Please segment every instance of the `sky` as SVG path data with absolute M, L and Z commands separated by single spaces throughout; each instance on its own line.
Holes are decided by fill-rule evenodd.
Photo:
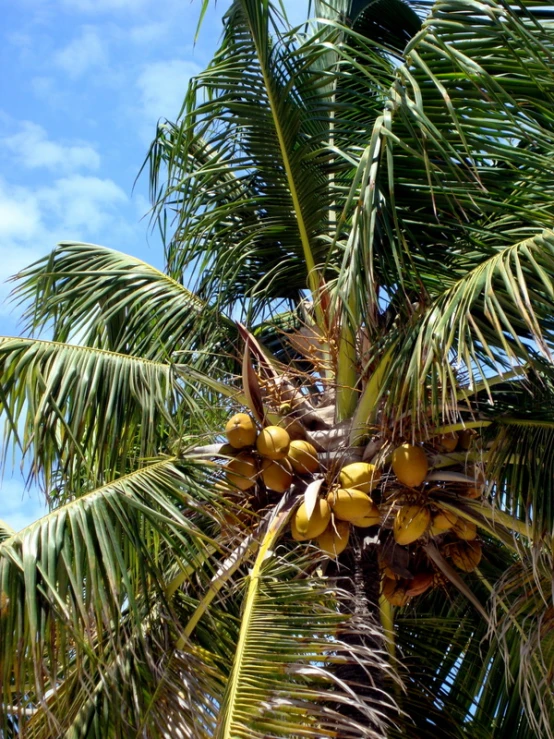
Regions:
M 0 255 L 0 335 L 17 336 L 22 330 L 20 310 L 7 300 L 11 286 L 5 281 L 20 269 L 46 254 L 60 241 L 70 240 L 101 244 L 136 256 L 163 269 L 163 254 L 160 240 L 150 226 L 147 175 L 134 184 L 160 119 L 176 120 L 190 78 L 207 65 L 221 35 L 221 18 L 230 1 L 211 2 L 197 42 L 193 43 L 202 0 L 0 0 Z M 0 473 L 0 518 L 17 530 L 44 514 L 45 508 L 37 489 L 26 490 L 17 460 Z M 306 16 L 307 0 L 286 0 L 290 21 L 300 23 Z

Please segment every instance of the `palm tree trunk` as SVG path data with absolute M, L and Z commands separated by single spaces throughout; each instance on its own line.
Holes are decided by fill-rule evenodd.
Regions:
M 352 628 L 341 635 L 342 640 L 352 647 L 353 658 L 348 662 L 337 667 L 336 674 L 338 678 L 353 687 L 358 696 L 366 703 L 383 711 L 383 700 L 386 695 L 385 674 L 373 664 L 356 659 L 356 654 L 386 654 L 386 646 L 379 615 L 379 597 L 380 577 L 376 543 L 373 538 L 353 533 L 350 539 L 351 544 L 335 564 L 337 586 L 351 595 L 350 599 L 345 599 L 342 605 L 345 614 L 351 617 Z M 379 725 L 368 726 L 368 717 L 353 703 L 341 705 L 338 710 L 344 715 L 374 731 L 379 731 Z M 346 739 L 345 735 L 339 733 L 336 739 Z M 393 708 L 392 698 L 389 708 Z

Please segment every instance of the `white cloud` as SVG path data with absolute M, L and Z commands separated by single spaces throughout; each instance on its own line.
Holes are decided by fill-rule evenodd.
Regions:
M 25 120 L 20 126 L 20 131 L 14 134 L 0 139 L 0 146 L 12 153 L 18 162 L 25 167 L 32 169 L 42 167 L 59 171 L 70 172 L 81 168 L 98 169 L 100 162 L 100 157 L 92 146 L 85 144 L 75 144 L 67 145 L 49 140 L 46 132 L 41 126 Z
M 5 301 L 12 286 L 6 280 L 24 267 L 47 253 L 58 242 L 64 240 L 98 241 L 102 235 L 109 234 L 117 245 L 117 240 L 130 234 L 131 227 L 120 214 L 119 209 L 129 202 L 123 190 L 110 179 L 75 174 L 54 180 L 51 186 L 34 188 L 14 186 L 0 180 L 0 316 L 9 316 L 14 308 Z
M 128 200 L 123 190 L 110 179 L 78 175 L 72 175 L 55 181 L 53 186 L 39 189 L 36 194 L 37 200 L 44 211 L 54 215 L 60 231 L 59 239 L 72 238 L 79 239 L 89 237 L 108 226 L 117 214 L 117 208 Z
M 80 36 L 74 39 L 65 47 L 54 55 L 54 60 L 55 64 L 66 72 L 70 78 L 75 79 L 82 76 L 86 72 L 95 67 L 103 66 L 107 63 L 108 55 L 105 42 L 100 36 L 95 28 L 91 26 L 84 26 Z
M 152 125 L 160 118 L 176 119 L 185 97 L 190 78 L 201 71 L 201 67 L 194 62 L 177 59 L 155 62 L 144 67 L 136 82 L 139 91 L 142 107 L 142 111 L 145 122 Z

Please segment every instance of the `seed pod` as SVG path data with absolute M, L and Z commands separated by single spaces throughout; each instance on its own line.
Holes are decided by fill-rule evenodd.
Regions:
M 394 450 L 392 457 L 392 469 L 398 480 L 409 487 L 416 487 L 420 485 L 426 477 L 428 470 L 428 461 L 425 452 L 421 447 L 408 444 L 404 444 Z
M 372 503 L 371 506 L 370 511 L 360 518 L 352 519 L 351 523 L 355 526 L 361 528 L 365 528 L 380 524 L 381 520 L 380 512 L 377 506 Z
M 457 541 L 450 545 L 448 549 L 448 554 L 456 566 L 463 571 L 468 573 L 474 571 L 480 563 L 482 556 L 482 547 L 480 543 L 476 541 Z
M 295 472 L 302 475 L 314 473 L 318 470 L 319 466 L 317 451 L 309 442 L 302 440 L 294 440 L 290 442 L 288 454 L 288 458 Z
M 345 550 L 348 544 L 350 529 L 348 522 L 342 521 L 336 521 L 334 527 L 332 522 L 323 533 L 317 539 L 317 543 L 321 550 L 331 557 L 336 557 Z
M 470 541 L 474 540 L 477 536 L 477 529 L 475 523 L 459 517 L 457 523 L 452 527 L 452 531 L 462 540 Z
M 407 593 L 405 585 L 405 581 L 399 581 L 385 577 L 382 582 L 382 593 L 385 598 L 391 605 L 398 606 L 405 606 L 409 599 L 409 595 Z
M 455 433 L 450 433 L 439 436 L 439 443 L 443 450 L 447 453 L 453 452 L 456 448 L 458 444 L 458 435 Z
M 339 476 L 339 481 L 342 488 L 349 489 L 353 489 L 368 493 L 379 485 L 381 473 L 373 464 L 362 462 L 356 462 L 345 466 L 341 470 Z
M 296 511 L 291 522 L 291 531 L 294 539 L 301 541 L 306 540 L 320 536 L 325 530 L 330 522 L 331 512 L 329 505 L 325 499 L 319 498 L 317 502 L 310 518 L 308 519 L 305 503 L 303 502 Z
M 238 413 L 231 417 L 227 423 L 225 428 L 225 432 L 230 445 L 235 449 L 239 449 L 244 447 L 253 445 L 255 443 L 257 432 L 256 426 L 252 418 L 247 413 Z
M 340 489 L 333 491 L 328 494 L 327 499 L 337 519 L 351 522 L 370 514 L 373 507 L 373 503 L 370 497 L 365 493 L 358 490 L 338 488 Z
M 401 545 L 407 545 L 415 541 L 423 535 L 429 526 L 431 518 L 429 510 L 427 507 L 420 505 L 407 505 L 399 509 L 393 524 L 393 533 L 395 541 Z
M 255 458 L 250 454 L 245 452 L 241 452 L 226 465 L 226 476 L 229 484 L 243 491 L 247 490 L 254 486 L 257 472 L 257 467 Z
M 278 426 L 268 426 L 262 430 L 257 439 L 256 446 L 258 451 L 261 456 L 274 460 L 284 459 L 287 455 L 290 443 L 290 438 L 288 432 L 284 429 Z
M 433 585 L 434 579 L 434 573 L 430 572 L 424 572 L 415 574 L 412 580 L 408 581 L 406 589 L 407 595 L 412 596 L 420 595 L 427 591 Z
M 289 488 L 292 483 L 293 477 L 291 466 L 287 459 L 276 461 L 268 459 L 263 459 L 261 467 L 261 476 L 266 487 L 278 493 L 283 493 Z
M 458 521 L 458 517 L 454 512 L 444 509 L 442 509 L 432 517 L 430 528 L 430 532 L 432 536 L 437 536 L 451 529 Z

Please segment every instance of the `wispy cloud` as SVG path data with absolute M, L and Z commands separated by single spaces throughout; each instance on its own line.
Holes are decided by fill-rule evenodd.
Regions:
M 128 204 L 128 198 L 124 191 L 110 179 L 74 174 L 54 180 L 50 186 L 36 188 L 16 186 L 0 180 L 0 315 L 10 315 L 13 307 L 5 301 L 11 286 L 5 281 L 25 266 L 47 253 L 57 242 L 68 239 L 78 241 L 97 240 L 109 234 L 115 245 L 118 239 L 132 229 L 120 212 L 120 208 Z
M 88 169 L 97 170 L 100 164 L 100 156 L 93 147 L 87 144 L 68 144 L 50 140 L 44 128 L 30 121 L 23 121 L 18 126 L 18 130 L 14 133 L 0 138 L 0 148 L 9 153 L 14 161 L 26 168 L 32 169 L 45 168 L 65 172 L 71 172 L 81 169 Z
M 62 49 L 55 54 L 54 61 L 57 66 L 65 71 L 70 78 L 77 79 L 93 68 L 105 66 L 108 60 L 108 53 L 106 43 L 94 26 L 83 26 L 80 35 L 71 41 Z

